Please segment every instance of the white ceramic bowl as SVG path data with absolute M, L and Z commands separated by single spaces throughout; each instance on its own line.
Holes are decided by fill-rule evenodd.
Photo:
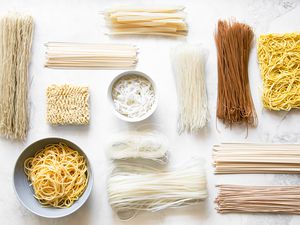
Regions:
M 108 93 L 107 96 L 112 108 L 113 113 L 119 118 L 124 121 L 131 122 L 138 122 L 144 120 L 152 115 L 156 109 L 158 104 L 158 95 L 157 91 L 156 86 L 153 80 L 147 75 L 146 74 L 139 71 L 128 71 L 124 72 L 115 77 L 111 82 L 108 89 Z M 113 100 L 112 93 L 112 89 L 115 83 L 121 78 L 129 75 L 135 75 L 140 76 L 146 79 L 151 83 L 154 90 L 155 96 L 154 102 L 150 110 L 142 116 L 137 118 L 131 118 L 124 115 L 118 112 L 115 107 Z

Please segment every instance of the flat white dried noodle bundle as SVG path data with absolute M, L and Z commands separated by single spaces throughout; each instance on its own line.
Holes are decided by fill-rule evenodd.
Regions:
M 23 140 L 27 137 L 29 123 L 28 106 L 28 69 L 30 61 L 30 55 L 34 25 L 33 18 L 28 15 L 24 15 L 17 13 L 12 13 L 5 16 L 0 19 L 0 135 L 10 139 Z
M 138 50 L 136 46 L 127 44 L 119 44 L 97 43 L 79 43 L 57 42 L 50 42 L 46 44 L 47 49 L 46 52 L 46 58 L 45 67 L 51 68 L 74 69 L 125 69 L 135 67 L 137 62 L 137 58 Z
M 244 143 L 224 143 L 213 146 L 213 157 L 215 169 L 215 174 L 232 174 L 261 173 L 265 174 L 270 173 L 279 174 L 277 173 L 292 174 L 300 174 L 300 144 L 266 144 Z
M 113 138 L 109 141 L 108 150 L 108 156 L 113 160 L 136 159 L 146 159 L 155 161 L 161 163 L 167 163 L 167 153 L 169 148 L 169 144 L 167 138 L 162 134 L 158 132 L 148 131 L 142 131 L 140 132 L 128 132 L 120 133 L 112 137 Z
M 184 7 L 182 6 L 134 6 L 124 6 L 114 7 L 109 9 L 104 12 L 107 25 L 110 29 L 110 35 L 150 35 L 171 36 L 175 37 L 187 35 L 188 31 L 188 26 L 186 22 L 186 15 L 184 11 L 183 13 Z
M 178 129 L 179 133 L 185 132 L 196 133 L 200 131 L 206 124 L 209 118 L 207 94 L 205 80 L 205 51 L 200 45 L 182 44 L 172 49 L 171 54 L 171 58 L 176 82 L 178 101 L 179 106 L 178 125 Z
M 140 211 L 158 211 L 168 208 L 181 207 L 189 205 L 197 204 L 207 197 L 206 180 L 205 174 L 201 162 L 197 160 L 195 162 L 186 164 L 186 166 L 172 170 L 165 169 L 163 170 L 159 169 L 155 166 L 130 163 L 123 161 L 117 164 L 108 181 L 108 194 L 110 205 L 116 212 L 121 219 L 130 219 L 137 213 Z
M 85 125 L 89 123 L 89 102 L 88 104 L 89 96 L 88 87 L 75 86 L 69 85 L 52 85 L 47 88 L 47 119 L 48 123 L 55 125 L 65 125 L 69 124 L 74 125 Z

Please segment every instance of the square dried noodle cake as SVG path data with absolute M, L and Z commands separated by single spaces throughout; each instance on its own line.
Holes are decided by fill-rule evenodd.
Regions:
M 55 125 L 68 125 L 66 124 L 80 125 L 89 124 L 89 96 L 88 87 L 84 87 L 67 85 L 62 85 L 60 86 L 56 85 L 52 85 L 47 88 L 47 119 L 48 123 Z
M 263 94 L 262 98 L 264 107 L 273 110 L 284 110 L 288 111 L 294 108 L 300 108 L 300 33 L 287 33 L 283 34 L 273 34 L 261 35 L 258 40 L 258 56 L 261 74 L 263 81 Z

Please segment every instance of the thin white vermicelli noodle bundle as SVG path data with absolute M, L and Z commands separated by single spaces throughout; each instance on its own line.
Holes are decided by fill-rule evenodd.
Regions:
M 200 131 L 206 124 L 209 118 L 207 97 L 205 79 L 205 73 L 204 69 L 205 65 L 205 51 L 200 45 L 182 44 L 171 50 L 171 56 L 173 67 L 176 83 L 178 100 L 179 108 L 178 125 L 178 129 L 179 133 L 186 132 L 196 133 Z
M 157 211 L 172 207 L 179 207 L 196 204 L 203 200 L 207 197 L 206 180 L 205 174 L 201 162 L 196 162 L 175 170 L 162 170 L 150 165 L 145 165 L 123 162 L 118 163 L 112 173 L 108 181 L 108 193 L 110 205 L 111 205 L 121 219 L 125 219 L 132 218 L 138 211 Z
M 139 132 L 132 132 L 120 133 L 116 135 L 110 140 L 108 148 L 108 154 L 110 158 L 114 160 L 137 159 L 146 159 L 155 161 L 161 163 L 165 163 L 167 160 L 167 154 L 169 147 L 167 138 L 162 134 L 157 132 L 145 131 Z

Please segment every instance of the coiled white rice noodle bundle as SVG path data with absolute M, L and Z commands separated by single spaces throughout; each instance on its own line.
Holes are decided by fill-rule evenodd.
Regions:
M 169 147 L 167 137 L 160 133 L 155 131 L 141 131 L 139 132 L 126 132 L 120 133 L 112 137 L 109 142 L 108 151 L 108 155 L 110 159 L 114 160 L 137 159 L 146 159 L 158 162 L 163 163 L 167 162 L 167 154 Z

